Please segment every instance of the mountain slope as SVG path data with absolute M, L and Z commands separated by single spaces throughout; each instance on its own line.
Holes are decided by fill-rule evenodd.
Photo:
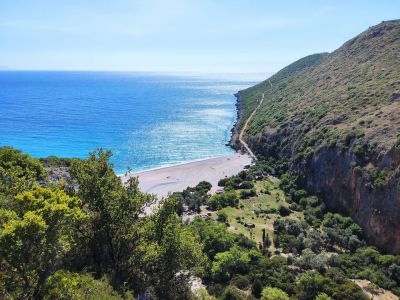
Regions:
M 254 153 L 261 157 L 267 157 L 274 162 L 274 166 L 278 173 L 288 172 L 302 186 L 323 198 L 328 208 L 349 214 L 362 226 L 369 239 L 386 250 L 400 253 L 400 139 L 398 135 L 400 131 L 400 20 L 385 22 L 370 28 L 346 43 L 331 54 L 315 54 L 302 59 L 285 68 L 267 80 L 251 88 L 238 92 L 241 114 L 237 127 L 238 131 L 255 107 L 263 92 L 266 98 L 253 116 L 243 137 Z M 239 147 L 234 135 L 233 144 Z

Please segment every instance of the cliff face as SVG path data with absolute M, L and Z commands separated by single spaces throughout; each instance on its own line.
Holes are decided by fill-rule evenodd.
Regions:
M 326 149 L 313 156 L 307 165 L 305 170 L 306 174 L 306 187 L 313 193 L 325 199 L 325 203 L 330 210 L 343 212 L 348 215 L 352 216 L 355 221 L 362 226 L 368 240 L 374 244 L 382 248 L 392 252 L 400 253 L 400 228 L 399 224 L 400 208 L 400 181 L 394 176 L 390 177 L 386 185 L 380 188 L 375 188 L 371 186 L 369 178 L 365 178 L 353 170 L 353 163 L 356 161 L 353 154 L 334 149 Z M 390 151 L 382 158 L 381 165 L 385 160 L 394 164 L 399 154 L 393 151 Z
M 254 87 L 240 92 L 242 119 L 238 124 L 239 129 L 261 94 L 265 94 L 263 105 L 254 116 L 245 137 L 252 150 L 260 156 L 272 158 L 284 166 L 287 171 L 312 193 L 320 196 L 331 210 L 343 212 L 351 216 L 364 230 L 365 234 L 370 241 L 379 247 L 390 252 L 400 253 L 400 59 L 400 21 L 384 22 L 365 31 L 329 55 L 323 54 L 309 56 L 287 67 L 273 76 L 267 81 Z

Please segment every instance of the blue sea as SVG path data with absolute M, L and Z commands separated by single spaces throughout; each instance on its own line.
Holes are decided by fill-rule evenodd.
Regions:
M 245 76 L 214 76 L 174 75 L 122 72 L 42 72 L 2 71 L 0 75 L 0 145 L 10 145 L 36 157 L 45 157 L 49 156 L 86 158 L 89 152 L 97 148 L 111 149 L 113 153 L 112 161 L 117 173 L 124 173 L 128 167 L 138 171 L 229 154 L 234 151 L 226 145 L 230 138 L 230 131 L 236 119 L 235 98 L 233 94 L 256 83 Z

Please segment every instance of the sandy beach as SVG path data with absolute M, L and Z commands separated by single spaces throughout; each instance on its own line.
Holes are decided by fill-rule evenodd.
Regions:
M 212 192 L 215 192 L 218 188 L 217 184 L 220 179 L 234 175 L 243 170 L 245 166 L 251 164 L 252 158 L 246 154 L 235 153 L 235 154 L 208 159 L 167 167 L 135 173 L 131 176 L 138 176 L 141 190 L 145 192 L 155 194 L 159 197 L 164 197 L 173 192 L 182 190 L 189 186 L 195 186 L 201 181 L 209 181 L 212 185 Z M 125 176 L 121 176 L 121 179 L 125 182 L 128 178 Z

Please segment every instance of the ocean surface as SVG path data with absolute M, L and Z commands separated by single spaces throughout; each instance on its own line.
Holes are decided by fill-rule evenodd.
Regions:
M 121 72 L 42 72 L 2 71 L 0 75 L 0 146 L 10 145 L 36 157 L 45 157 L 49 156 L 86 158 L 89 152 L 99 147 L 112 150 L 113 154 L 112 161 L 118 174 L 123 173 L 129 168 L 138 171 L 229 154 L 234 151 L 226 145 L 230 137 L 230 131 L 236 119 L 235 98 L 233 94 L 256 83 L 255 79 L 249 79 L 244 76 L 232 76 L 224 75 L 214 76 L 174 75 Z

